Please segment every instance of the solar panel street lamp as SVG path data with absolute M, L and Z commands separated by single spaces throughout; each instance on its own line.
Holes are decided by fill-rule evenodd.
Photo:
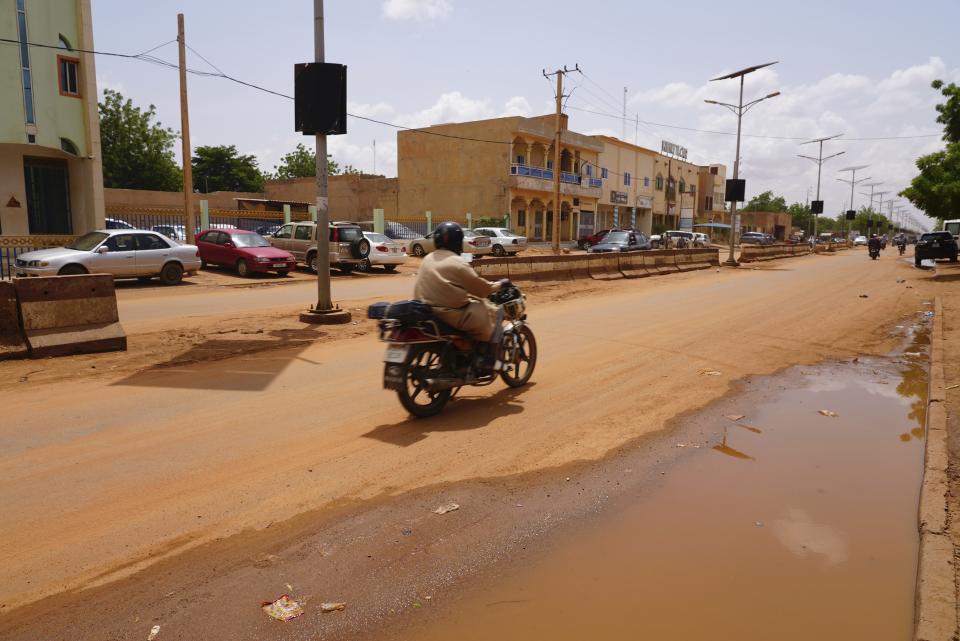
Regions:
M 822 165 L 825 161 L 846 153 L 841 151 L 825 157 L 823 155 L 823 142 L 837 138 L 844 134 L 839 134 L 831 136 L 825 137 L 805 142 L 800 144 L 810 144 L 817 143 L 819 147 L 818 158 L 801 154 L 797 156 L 816 162 L 818 168 L 816 201 L 811 205 L 811 211 L 814 215 L 813 237 L 816 238 L 818 233 L 818 215 L 823 213 L 823 202 L 820 198 L 821 174 Z
M 735 248 L 735 235 L 737 203 L 745 198 L 745 184 L 739 177 L 742 116 L 751 108 L 762 101 L 780 95 L 779 90 L 747 103 L 743 103 L 744 83 L 744 77 L 748 74 L 777 63 L 776 61 L 742 69 L 710 80 L 711 82 L 722 80 L 739 78 L 739 100 L 736 105 L 712 100 L 705 100 L 706 103 L 722 106 L 733 112 L 737 117 L 737 127 L 736 150 L 733 175 L 733 179 L 727 181 L 727 199 L 731 204 L 729 255 L 724 264 L 730 266 L 739 266 L 734 256 Z

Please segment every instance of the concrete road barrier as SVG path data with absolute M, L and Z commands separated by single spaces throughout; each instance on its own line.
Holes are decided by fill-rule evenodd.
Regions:
M 569 263 L 566 256 L 543 256 L 524 259 L 531 261 L 531 272 L 530 276 L 531 280 L 541 283 L 551 283 L 564 282 L 572 280 L 569 269 Z
M 509 266 L 508 264 L 511 259 L 503 258 L 495 258 L 493 259 L 484 259 L 479 261 L 475 261 L 472 265 L 477 274 L 491 281 L 505 278 L 509 278 Z
M 650 275 L 645 265 L 645 252 L 630 252 L 619 255 L 619 267 L 620 271 L 624 277 L 629 279 L 646 277 Z
M 679 271 L 676 262 L 675 254 L 677 250 L 654 250 L 649 253 L 652 262 L 648 265 L 653 268 L 658 274 L 664 274 L 675 273 Z
M 740 262 L 752 262 L 764 260 L 771 260 L 781 258 L 786 258 L 810 253 L 810 249 L 808 245 L 774 244 L 776 245 L 743 245 L 741 249 Z M 825 251 L 832 252 L 834 250 L 832 245 L 818 245 L 817 252 Z
M 572 279 L 587 279 L 590 277 L 589 268 L 590 257 L 586 255 L 573 255 L 568 257 L 567 256 L 569 274 Z
M 32 358 L 96 352 L 125 350 L 127 346 L 126 336 L 119 322 L 113 275 L 103 274 L 89 275 L 65 276 L 14 279 L 14 283 L 19 304 L 23 330 Z
M 623 275 L 620 271 L 618 253 L 602 253 L 590 257 L 589 264 L 589 274 L 592 279 L 599 280 L 611 280 L 622 279 Z
M 12 282 L 0 281 L 0 360 L 28 357 L 28 348 L 21 332 L 15 287 Z

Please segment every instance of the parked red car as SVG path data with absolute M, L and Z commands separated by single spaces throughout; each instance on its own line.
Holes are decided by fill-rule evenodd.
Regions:
M 581 249 L 588 249 L 592 246 L 601 243 L 606 236 L 608 234 L 612 231 L 620 231 L 618 230 L 605 229 L 597 232 L 591 235 L 581 237 L 578 241 L 578 247 Z
M 228 229 L 224 230 L 210 229 L 198 234 L 196 240 L 203 266 L 214 264 L 234 268 L 240 276 L 247 277 L 255 273 L 276 272 L 283 277 L 296 267 L 295 257 L 289 252 L 272 247 L 268 241 L 255 232 L 237 229 Z

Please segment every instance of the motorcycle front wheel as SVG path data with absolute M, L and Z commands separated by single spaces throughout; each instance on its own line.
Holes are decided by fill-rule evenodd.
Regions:
M 452 390 L 433 391 L 427 390 L 427 379 L 439 378 L 443 369 L 441 344 L 425 344 L 411 347 L 411 352 L 404 365 L 404 386 L 397 391 L 401 403 L 406 410 L 415 417 L 423 418 L 439 414 L 452 396 Z
M 525 325 L 518 328 L 507 331 L 504 335 L 503 345 L 504 369 L 501 373 L 502 380 L 510 387 L 517 388 L 525 386 L 531 377 L 535 367 L 537 358 L 537 347 L 534 335 L 531 329 Z

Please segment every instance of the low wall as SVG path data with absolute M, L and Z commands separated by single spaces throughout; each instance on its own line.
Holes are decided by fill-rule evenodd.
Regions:
M 810 254 L 812 249 L 807 244 L 776 244 L 772 245 L 741 245 L 740 262 L 749 262 L 778 259 Z
M 708 268 L 719 265 L 719 250 L 706 248 L 675 250 L 658 250 L 617 253 L 579 254 L 555 256 L 539 256 L 479 259 L 472 264 L 479 275 L 491 280 L 508 278 L 514 281 L 555 282 L 580 279 L 611 280 L 626 278 L 637 278 L 655 275 Z

